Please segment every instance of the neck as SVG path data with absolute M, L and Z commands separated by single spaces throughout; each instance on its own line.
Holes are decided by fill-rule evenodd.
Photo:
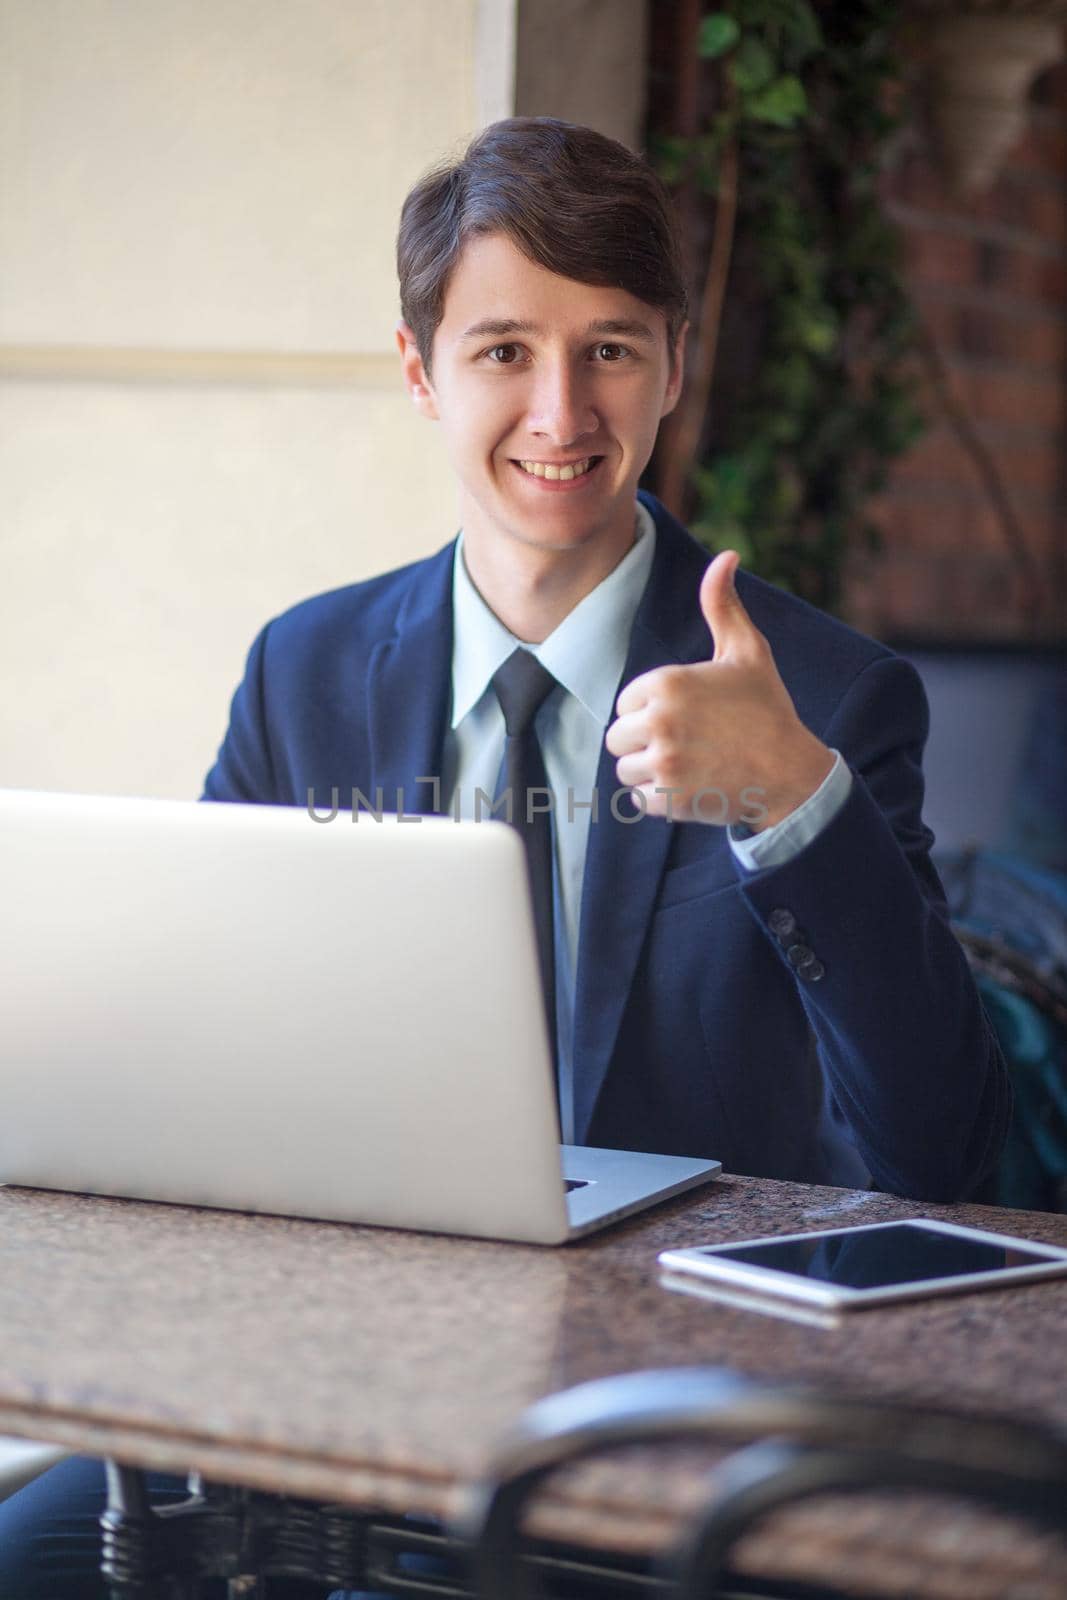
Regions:
M 573 609 L 616 568 L 634 543 L 635 529 L 632 525 L 625 543 L 588 550 L 546 550 L 517 545 L 503 550 L 497 544 L 487 547 L 464 531 L 463 558 L 467 573 L 484 601 L 508 630 L 524 643 L 536 644 L 546 639 Z

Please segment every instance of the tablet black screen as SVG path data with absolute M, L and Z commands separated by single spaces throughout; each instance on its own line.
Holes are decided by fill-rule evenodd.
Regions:
M 854 1289 L 873 1288 L 994 1271 L 1018 1270 L 1052 1258 L 1038 1246 L 1010 1248 L 983 1240 L 957 1236 L 907 1223 L 813 1236 L 809 1239 L 771 1240 L 711 1250 L 709 1255 Z

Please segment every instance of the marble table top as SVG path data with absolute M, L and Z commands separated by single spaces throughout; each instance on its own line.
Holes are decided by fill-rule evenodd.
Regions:
M 836 1327 L 808 1325 L 668 1291 L 660 1283 L 655 1254 L 665 1248 L 925 1214 L 1067 1246 L 1067 1216 L 921 1204 L 876 1194 L 733 1176 L 575 1245 L 551 1249 L 0 1187 L 0 1431 L 138 1464 L 388 1512 L 454 1513 L 509 1425 L 534 1399 L 595 1377 L 652 1367 L 704 1364 L 881 1397 L 900 1396 L 1067 1427 L 1067 1279 L 855 1313 Z M 700 1474 L 685 1453 L 651 1464 L 646 1453 L 573 1476 L 548 1498 L 538 1526 L 558 1536 L 634 1549 L 660 1542 L 699 1498 Z M 1031 1538 L 988 1544 L 988 1519 L 958 1514 L 942 1527 L 944 1582 L 930 1578 L 932 1556 L 923 1556 L 923 1588 L 905 1561 L 898 1593 L 978 1596 L 1016 1591 L 982 1586 L 998 1560 L 1018 1559 L 1022 1595 L 1067 1594 L 1067 1572 Z M 846 1521 L 804 1513 L 819 1555 L 839 1564 L 886 1530 L 885 1504 L 855 1505 Z M 802 1527 L 781 1548 L 805 1549 Z M 885 1554 L 876 1565 L 883 1584 L 891 1570 Z M 774 1540 L 747 1560 L 759 1568 Z

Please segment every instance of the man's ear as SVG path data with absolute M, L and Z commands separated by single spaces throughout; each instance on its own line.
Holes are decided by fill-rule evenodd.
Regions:
M 396 339 L 401 358 L 402 370 L 405 385 L 417 409 L 423 415 L 433 420 L 439 420 L 435 395 L 416 344 L 414 332 L 402 318 L 396 326 Z
M 663 405 L 661 411 L 661 419 L 673 411 L 680 397 L 684 381 L 685 351 L 686 340 L 690 324 L 688 320 L 682 325 L 671 353 L 670 364 L 670 374 L 665 392 Z

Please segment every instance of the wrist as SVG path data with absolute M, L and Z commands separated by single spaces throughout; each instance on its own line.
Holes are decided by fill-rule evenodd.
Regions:
M 751 825 L 754 833 L 762 833 L 784 820 L 815 794 L 832 771 L 836 758 L 834 752 L 812 736 L 803 749 L 789 762 L 786 776 L 767 792 L 763 805 L 764 815 Z

